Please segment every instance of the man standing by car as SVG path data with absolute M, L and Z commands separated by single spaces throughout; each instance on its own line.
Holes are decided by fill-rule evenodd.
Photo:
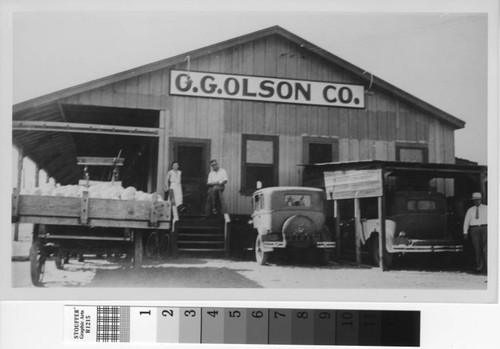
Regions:
M 482 197 L 481 193 L 477 192 L 472 194 L 472 198 L 474 205 L 468 209 L 464 221 L 463 229 L 464 239 L 467 239 L 470 233 L 471 241 L 475 256 L 475 272 L 486 272 L 487 268 L 487 206 L 482 204 Z
M 205 208 L 205 213 L 208 215 L 217 213 L 216 206 L 217 199 L 219 200 L 221 213 L 223 213 L 226 220 L 229 220 L 227 209 L 223 195 L 225 185 L 228 181 L 227 174 L 225 170 L 219 167 L 217 160 L 210 160 L 210 164 L 212 169 L 208 176 L 207 184 L 208 188 L 207 197 Z

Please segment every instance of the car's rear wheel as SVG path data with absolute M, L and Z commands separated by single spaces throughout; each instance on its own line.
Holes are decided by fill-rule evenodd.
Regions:
M 259 234 L 256 239 L 255 249 L 255 253 L 256 261 L 261 265 L 266 265 L 269 259 L 270 252 L 265 252 L 263 249 L 263 242 L 261 237 Z

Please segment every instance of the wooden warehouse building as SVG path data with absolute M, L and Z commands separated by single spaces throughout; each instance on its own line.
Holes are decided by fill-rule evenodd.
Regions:
M 280 27 L 275 26 L 157 62 L 19 103 L 13 106 L 13 143 L 60 184 L 76 183 L 82 176 L 82 168 L 76 164 L 76 156 L 116 156 L 120 152 L 125 161 L 120 173 L 124 186 L 132 185 L 149 192 L 162 190 L 164 177 L 173 160 L 178 161 L 183 172 L 184 199 L 193 212 L 202 210 L 210 159 L 216 159 L 229 175 L 225 196 L 231 214 L 242 215 L 251 213 L 250 196 L 258 180 L 265 186 L 293 186 L 302 184 L 302 164 L 370 160 L 455 164 L 454 131 L 465 126 L 463 121 L 413 96 Z M 443 180 L 437 187 L 448 195 L 452 194 L 453 184 Z M 90 177 L 101 179 L 105 174 L 96 170 Z

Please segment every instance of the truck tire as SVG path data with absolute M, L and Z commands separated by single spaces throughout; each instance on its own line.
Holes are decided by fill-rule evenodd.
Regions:
M 42 286 L 42 282 L 44 274 L 45 267 L 46 255 L 44 248 L 39 240 L 34 240 L 30 249 L 29 258 L 30 256 L 30 271 L 32 283 L 36 286 Z
M 149 235 L 147 239 L 146 248 L 146 254 L 148 258 L 158 258 L 159 256 L 160 240 L 159 242 L 158 234 L 155 230 L 149 234 Z
M 163 232 L 163 234 L 161 234 L 159 249 L 159 255 L 161 259 L 165 259 L 169 256 L 170 246 L 170 237 L 168 233 L 167 232 Z
M 258 235 L 256 239 L 255 248 L 255 254 L 256 260 L 258 264 L 263 265 L 267 264 L 267 263 L 269 259 L 270 252 L 264 252 L 263 249 L 263 243 L 260 235 Z

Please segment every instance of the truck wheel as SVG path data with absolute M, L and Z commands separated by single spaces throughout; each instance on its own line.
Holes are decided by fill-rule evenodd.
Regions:
M 261 238 L 260 235 L 256 238 L 255 253 L 256 260 L 260 265 L 264 265 L 267 264 L 269 257 L 270 252 L 264 252 L 263 249 L 263 243 Z
M 155 258 L 159 257 L 159 252 L 160 244 L 158 236 L 158 234 L 155 230 L 154 232 L 150 233 L 147 240 L 146 247 L 146 254 L 148 258 Z
M 30 271 L 32 283 L 36 286 L 42 286 L 42 282 L 44 274 L 45 264 L 46 257 L 44 249 L 40 241 L 34 240 L 30 249 Z
M 379 251 L 379 241 L 378 236 L 376 236 L 372 238 L 371 248 L 372 246 L 372 255 L 375 267 L 376 266 L 380 266 Z M 393 263 L 393 257 L 384 247 L 383 254 L 383 258 L 384 266 L 387 270 L 391 268 Z
M 164 232 L 161 237 L 160 239 L 159 254 L 161 259 L 164 259 L 168 257 L 170 246 L 170 237 L 168 233 L 166 232 Z

